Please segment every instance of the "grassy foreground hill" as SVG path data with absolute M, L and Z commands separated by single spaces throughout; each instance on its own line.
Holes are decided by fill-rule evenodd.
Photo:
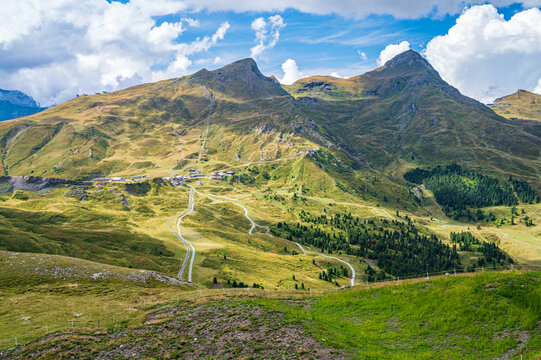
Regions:
M 347 290 L 319 297 L 293 295 L 282 299 L 235 297 L 202 298 L 189 300 L 183 298 L 145 307 L 140 305 L 138 313 L 130 322 L 117 324 L 115 328 L 110 327 L 110 322 L 104 321 L 108 329 L 87 325 L 55 331 L 28 344 L 0 351 L 0 358 L 30 359 L 35 358 L 52 359 L 77 357 L 82 359 L 135 357 L 142 358 L 286 358 L 300 359 L 311 358 L 334 359 L 424 359 L 447 358 L 476 359 L 537 359 L 541 354 L 541 307 L 540 272 L 512 273 L 505 272 L 480 274 L 470 277 L 449 277 L 419 281 L 415 283 L 357 290 Z M 65 296 L 73 299 L 82 298 L 83 290 L 73 285 Z M 53 289 L 42 289 L 42 295 Z M 138 304 L 146 297 L 138 297 Z

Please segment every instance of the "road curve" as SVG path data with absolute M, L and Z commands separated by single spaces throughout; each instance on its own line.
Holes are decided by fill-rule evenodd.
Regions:
M 356 276 L 355 270 L 350 263 L 347 262 L 339 258 L 324 254 L 305 250 L 302 245 L 296 242 L 294 242 L 301 250 L 302 251 L 307 254 L 314 254 L 320 256 L 337 260 L 347 265 L 351 270 L 352 275 L 350 281 L 350 286 L 353 287 Z
M 212 194 L 208 194 L 208 196 L 216 198 L 218 198 L 229 201 L 245 210 L 245 217 L 250 221 L 251 225 L 251 227 L 249 231 L 247 232 L 250 234 L 252 234 L 252 232 L 255 228 L 258 225 L 249 217 L 247 208 L 240 204 L 240 203 L 235 202 L 238 201 L 238 200 Z
M 200 195 L 213 199 L 211 198 L 217 198 L 231 202 L 245 210 L 245 217 L 250 221 L 251 225 L 251 227 L 248 232 L 250 235 L 257 225 L 253 220 L 249 217 L 247 208 L 237 202 L 240 200 L 225 197 L 217 195 L 211 194 L 205 194 L 201 193 L 196 190 L 194 191 Z
M 524 241 L 509 237 L 508 234 L 502 232 L 502 233 L 507 239 L 524 244 L 525 245 L 533 247 L 540 249 L 541 249 L 541 247 L 530 243 L 528 243 Z
M 188 282 L 192 283 L 192 273 L 193 263 L 195 256 L 195 249 L 192 244 L 185 239 L 182 235 L 180 229 L 180 221 L 186 216 L 192 212 L 194 208 L 194 201 L 193 201 L 195 189 L 190 186 L 190 190 L 189 199 L 188 209 L 181 214 L 173 218 L 166 222 L 166 228 L 170 231 L 185 245 L 187 249 L 187 253 L 180 270 L 178 276 L 179 279 L 181 279 L 189 259 L 190 259 L 190 262 L 188 270 Z M 173 220 L 177 220 L 176 228 L 178 228 L 176 232 L 171 229 L 170 224 Z

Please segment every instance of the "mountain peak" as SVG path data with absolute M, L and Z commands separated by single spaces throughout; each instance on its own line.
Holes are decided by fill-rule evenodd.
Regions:
M 384 64 L 383 68 L 388 69 L 405 68 L 415 70 L 425 70 L 435 74 L 435 70 L 426 59 L 425 59 L 417 52 L 412 50 L 408 50 L 395 56 L 395 57 L 389 60 Z
M 246 58 L 234 62 L 223 67 L 212 71 L 202 70 L 194 74 L 190 77 L 190 81 L 199 83 L 211 89 L 242 100 L 246 100 L 258 98 L 266 98 L 276 96 L 284 96 L 288 94 L 275 79 L 266 76 L 261 73 L 255 61 L 251 58 Z
M 257 66 L 257 64 L 253 58 L 245 58 L 233 62 L 227 65 L 218 70 L 227 71 L 229 71 L 237 69 L 239 70 L 250 71 L 259 72 L 259 70 Z

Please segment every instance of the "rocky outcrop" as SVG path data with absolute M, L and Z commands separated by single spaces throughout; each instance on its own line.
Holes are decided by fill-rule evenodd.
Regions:
M 33 191 L 39 191 L 47 189 L 55 188 L 59 186 L 74 185 L 89 185 L 89 182 L 76 181 L 53 178 L 29 176 L 0 176 L 0 194 L 11 193 L 16 190 Z
M 241 100 L 249 100 L 279 96 L 288 96 L 288 94 L 275 79 L 267 77 L 261 73 L 253 59 L 247 58 L 235 62 L 213 71 L 209 71 L 204 69 L 190 76 L 189 81 L 192 83 L 197 83 L 202 85 L 211 90 L 216 91 Z

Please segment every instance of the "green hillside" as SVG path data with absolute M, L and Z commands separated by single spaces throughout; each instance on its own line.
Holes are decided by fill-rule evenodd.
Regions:
M 342 154 L 362 166 L 378 171 L 402 168 L 408 163 L 430 165 L 447 163 L 461 159 L 461 164 L 495 173 L 538 177 L 541 132 L 532 121 L 511 121 L 497 115 L 487 107 L 463 95 L 443 81 L 426 60 L 412 50 L 399 55 L 384 66 L 371 72 L 348 79 L 314 77 L 300 80 L 284 90 L 275 80 L 262 75 L 252 59 L 241 60 L 214 71 L 202 70 L 190 76 L 137 86 L 119 92 L 80 97 L 33 116 L 0 124 L 0 147 L 3 173 L 11 175 L 38 175 L 85 179 L 102 175 L 146 173 L 165 177 L 170 169 L 193 160 L 203 166 L 216 164 L 230 166 L 258 160 L 273 160 L 294 156 L 307 149 L 322 147 Z
M 479 102 L 461 95 L 456 89 L 445 83 L 427 61 L 414 51 L 407 51 L 391 60 L 382 67 L 363 75 L 347 79 L 338 79 L 322 77 L 302 79 L 288 88 L 291 94 L 297 98 L 309 116 L 347 151 L 360 160 L 379 168 L 386 168 L 395 161 L 436 165 L 460 160 L 462 164 L 496 173 L 512 173 L 537 177 L 539 169 L 540 134 L 533 124 L 514 122 L 501 117 Z
M 261 73 L 252 59 L 243 59 L 215 71 L 202 70 L 190 76 L 135 86 L 121 91 L 79 97 L 38 114 L 0 123 L 0 260 L 2 268 L 0 298 L 8 309 L 1 314 L 0 335 L 6 339 L 25 331 L 24 342 L 38 341 L 0 354 L 0 358 L 118 357 L 200 357 L 210 351 L 218 358 L 226 352 L 238 358 L 285 356 L 300 358 L 490 358 L 523 354 L 532 359 L 539 355 L 539 273 L 483 273 L 487 270 L 541 267 L 541 239 L 540 168 L 541 134 L 540 121 L 507 119 L 448 85 L 421 55 L 408 50 L 370 73 L 346 79 L 319 76 L 302 79 L 287 88 Z M 333 291 L 337 294 L 299 301 L 186 301 L 211 290 L 222 296 L 248 287 L 270 296 L 272 291 L 305 295 L 318 291 Z M 65 334 L 66 324 L 79 314 L 111 316 L 130 307 L 117 330 L 96 324 Z M 417 277 L 421 282 L 393 288 L 363 289 L 366 283 L 402 284 L 404 277 Z M 64 322 L 56 334 L 43 338 L 43 327 L 57 317 Z M 466 275 L 424 282 L 425 274 L 455 274 Z M 174 186 L 171 177 L 190 174 L 183 186 Z M 104 176 L 119 177 L 114 181 L 82 181 Z M 197 316 L 198 326 L 187 327 L 187 316 Z M 174 295 L 187 297 L 172 303 Z
M 343 291 L 322 296 L 283 295 L 279 299 L 236 297 L 185 299 L 175 300 L 174 296 L 165 296 L 171 300 L 145 307 L 139 305 L 130 322 L 120 318 L 113 330 L 110 320 L 103 320 L 106 326 L 97 332 L 97 322 L 92 325 L 92 312 L 77 320 L 73 330 L 67 327 L 22 346 L 0 351 L 0 358 L 30 359 L 35 358 L 51 359 L 76 357 L 81 359 L 134 357 L 149 358 L 267 358 L 285 357 L 296 359 L 314 358 L 331 359 L 433 359 L 437 358 L 486 359 L 500 358 L 513 359 L 536 359 L 540 356 L 541 280 L 539 272 L 506 272 L 480 274 L 473 277 L 449 277 L 425 280 L 410 284 Z M 168 287 L 146 288 L 148 299 L 154 298 L 156 292 L 167 293 Z M 74 304 L 81 295 L 79 289 L 72 287 L 66 295 Z M 120 289 L 122 296 L 135 299 L 133 292 L 138 288 L 125 286 Z M 124 304 L 117 299 L 112 307 L 117 309 Z M 95 298 L 92 288 L 85 285 L 90 297 Z M 115 297 L 112 293 L 102 298 Z
M 532 120 L 541 121 L 541 95 L 526 91 L 527 90 L 518 90 L 516 93 L 496 99 L 493 104 L 490 104 L 489 107 L 501 116 L 512 119 Z

